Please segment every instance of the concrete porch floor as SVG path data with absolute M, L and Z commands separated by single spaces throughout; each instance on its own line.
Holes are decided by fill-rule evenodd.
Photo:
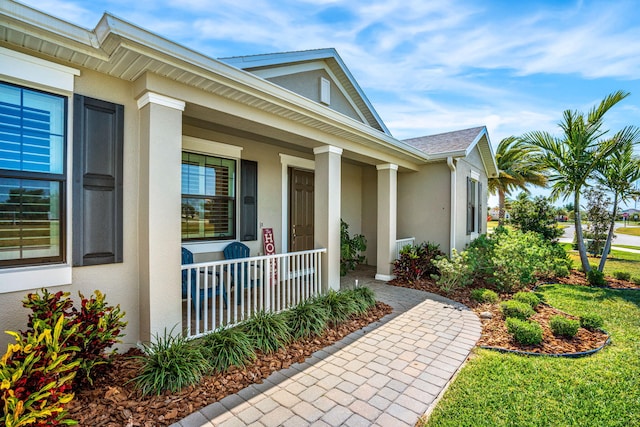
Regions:
M 367 286 L 375 291 L 377 299 L 392 306 L 395 311 L 382 319 L 328 347 L 315 353 L 304 362 L 274 373 L 261 384 L 252 385 L 194 413 L 173 425 L 177 427 L 214 426 L 414 426 L 419 417 L 431 410 L 436 400 L 462 365 L 480 337 L 481 325 L 476 315 L 462 305 L 437 295 L 415 290 L 387 285 L 374 279 L 375 268 L 362 267 L 342 279 L 341 284 L 343 288 L 353 287 L 357 278 L 359 286 Z

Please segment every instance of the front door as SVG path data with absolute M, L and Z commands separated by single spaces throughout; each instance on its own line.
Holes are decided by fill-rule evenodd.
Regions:
M 290 168 L 289 171 L 289 247 L 291 252 L 307 250 L 314 248 L 314 172 L 312 171 Z

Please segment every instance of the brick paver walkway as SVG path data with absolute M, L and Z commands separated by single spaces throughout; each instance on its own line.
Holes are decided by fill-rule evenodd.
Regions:
M 462 306 L 439 296 L 419 291 L 386 285 L 365 277 L 359 280 L 359 284 L 372 287 L 378 299 L 394 307 L 394 312 L 379 321 L 314 354 L 304 362 L 274 373 L 261 384 L 252 385 L 194 413 L 172 426 L 311 426 L 413 426 L 421 415 L 427 412 L 466 359 L 480 337 L 481 325 L 476 315 Z

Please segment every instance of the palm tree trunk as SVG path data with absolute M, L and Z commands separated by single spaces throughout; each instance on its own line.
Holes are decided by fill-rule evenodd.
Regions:
M 613 238 L 614 234 L 615 221 L 617 216 L 618 200 L 618 193 L 616 192 L 614 196 L 613 213 L 611 223 L 609 229 L 608 235 L 603 250 L 601 259 L 599 265 L 599 271 L 603 271 L 608 255 L 610 251 Z
M 579 193 L 577 190 L 574 194 L 574 222 L 577 244 L 581 262 L 583 270 L 585 274 L 590 271 L 590 266 L 588 258 L 586 253 L 586 249 L 584 243 L 581 220 L 580 207 Z
M 505 213 L 505 194 L 503 190 L 498 190 L 499 202 L 499 212 L 498 223 L 499 227 L 504 225 Z

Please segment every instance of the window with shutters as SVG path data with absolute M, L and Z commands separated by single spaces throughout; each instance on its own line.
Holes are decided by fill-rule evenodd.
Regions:
M 182 205 L 181 210 L 182 240 L 224 240 L 235 239 L 236 235 L 236 161 L 222 158 L 187 152 L 182 152 Z
M 478 214 L 477 214 L 479 205 L 478 204 L 478 181 L 471 178 L 467 178 L 467 234 L 478 233 L 478 221 L 477 223 Z
M 65 212 L 66 151 L 67 97 L 0 82 L 0 267 L 62 262 L 65 254 Z

